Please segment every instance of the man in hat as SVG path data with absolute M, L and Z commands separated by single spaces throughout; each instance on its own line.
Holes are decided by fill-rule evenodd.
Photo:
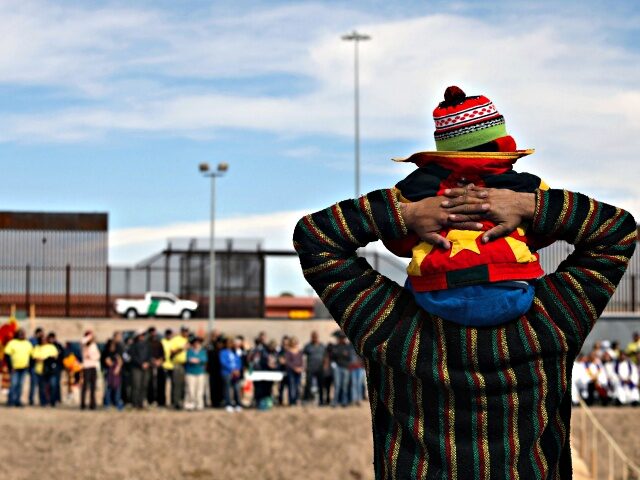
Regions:
M 345 200 L 301 219 L 294 230 L 294 243 L 304 274 L 365 362 L 373 424 L 375 478 L 572 478 L 569 438 L 571 410 L 570 381 L 571 364 L 623 276 L 637 241 L 636 222 L 628 212 L 571 191 L 553 190 L 529 192 L 467 187 L 445 189 L 440 196 L 402 205 L 391 189 L 374 191 L 355 200 Z M 376 271 L 356 251 L 370 242 L 403 238 L 411 229 L 422 239 L 429 239 L 454 223 L 459 230 L 480 231 L 482 219 L 496 224 L 480 236 L 486 243 L 509 234 L 524 222 L 529 222 L 531 231 L 550 240 L 562 239 L 576 246 L 575 251 L 553 272 L 536 281 L 533 305 L 525 315 L 499 326 L 474 328 L 450 322 L 421 308 L 412 294 Z

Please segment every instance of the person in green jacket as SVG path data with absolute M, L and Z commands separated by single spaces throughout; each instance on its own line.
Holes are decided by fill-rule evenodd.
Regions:
M 571 413 L 571 366 L 582 345 L 618 285 L 637 243 L 636 223 L 628 212 L 573 192 L 558 190 L 519 193 L 502 189 L 482 189 L 470 186 L 445 190 L 445 196 L 429 198 L 410 204 L 398 204 L 391 190 L 378 190 L 356 199 L 346 200 L 299 220 L 293 239 L 306 278 L 365 361 L 373 426 L 374 466 L 376 479 L 487 479 L 491 478 L 568 479 L 572 476 L 569 436 Z M 436 233 L 453 224 L 459 229 L 480 230 L 479 219 L 490 219 L 496 226 L 477 239 L 485 242 L 508 234 L 524 221 L 530 222 L 534 234 L 571 243 L 577 247 L 557 269 L 536 281 L 533 305 L 526 314 L 502 325 L 486 328 L 465 327 L 430 314 L 418 307 L 412 294 L 376 271 L 355 251 L 376 239 L 395 240 L 414 230 L 420 238 L 447 249 L 451 246 Z

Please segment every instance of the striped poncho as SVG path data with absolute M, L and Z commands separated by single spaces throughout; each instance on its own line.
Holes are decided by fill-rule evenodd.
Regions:
M 556 270 L 537 281 L 533 306 L 525 316 L 499 327 L 475 329 L 448 322 L 419 309 L 410 293 L 372 269 L 365 259 L 357 257 L 356 249 L 378 239 L 398 239 L 407 233 L 391 190 L 378 190 L 356 200 L 347 200 L 299 220 L 293 238 L 306 279 L 318 293 L 361 356 L 365 358 L 373 426 L 375 478 L 380 479 L 544 479 L 569 479 L 572 474 L 569 440 L 571 407 L 569 387 L 572 363 L 592 327 L 612 295 L 625 270 L 636 244 L 636 226 L 631 214 L 577 193 L 557 190 L 536 193 L 536 207 L 531 229 L 534 233 L 570 242 L 577 248 Z

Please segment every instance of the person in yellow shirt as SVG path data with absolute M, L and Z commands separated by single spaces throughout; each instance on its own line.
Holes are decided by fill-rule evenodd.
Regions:
M 161 344 L 163 348 L 164 356 L 164 360 L 158 371 L 158 387 L 159 391 L 158 404 L 160 406 L 166 406 L 166 387 L 167 383 L 171 384 L 171 380 L 173 368 L 173 363 L 171 357 L 171 340 L 173 336 L 173 331 L 170 329 L 165 329 L 164 336 L 161 340 Z
M 633 359 L 635 359 L 638 352 L 640 352 L 640 333 L 636 332 L 634 332 L 633 336 L 633 340 L 627 345 L 626 350 L 626 354 L 632 358 Z
M 33 347 L 30 341 L 26 339 L 26 335 L 24 329 L 18 329 L 14 338 L 8 342 L 4 350 L 4 354 L 10 359 L 11 368 L 10 387 L 8 401 L 8 406 L 22 407 L 21 401 L 24 379 L 25 376 L 29 374 L 29 367 L 31 355 Z
M 186 362 L 188 343 L 189 329 L 185 326 L 181 326 L 180 334 L 172 337 L 169 343 L 170 351 L 170 359 L 173 364 L 172 377 L 172 387 L 171 392 L 172 406 L 176 409 L 182 409 L 184 404 L 185 388 L 185 371 L 184 366 Z
M 38 388 L 41 406 L 51 405 L 55 407 L 56 397 L 54 390 L 56 386 L 54 383 L 56 377 L 55 373 L 57 361 L 60 361 L 60 352 L 52 341 L 55 335 L 50 334 L 42 339 L 41 343 L 33 347 L 32 356 L 35 362 L 34 369 L 39 381 Z

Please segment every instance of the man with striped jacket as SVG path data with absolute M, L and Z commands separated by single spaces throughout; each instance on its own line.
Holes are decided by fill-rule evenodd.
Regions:
M 390 189 L 375 191 L 354 200 L 347 200 L 299 220 L 293 238 L 305 276 L 365 361 L 373 423 L 375 475 L 377 479 L 544 479 L 566 479 L 572 476 L 569 437 L 571 410 L 571 366 L 586 337 L 619 283 L 636 244 L 636 225 L 630 213 L 573 192 L 555 190 L 520 193 L 507 190 L 467 188 L 446 190 L 447 197 L 428 198 L 412 204 L 399 204 Z M 355 251 L 371 241 L 401 239 L 410 229 L 426 240 L 450 248 L 437 234 L 445 225 L 474 231 L 482 228 L 478 220 L 487 218 L 497 225 L 477 240 L 489 241 L 512 232 L 521 222 L 530 222 L 533 233 L 575 244 L 575 251 L 553 272 L 536 281 L 534 302 L 528 313 L 508 323 L 493 328 L 472 328 L 441 320 L 418 307 L 412 294 L 374 270 Z

